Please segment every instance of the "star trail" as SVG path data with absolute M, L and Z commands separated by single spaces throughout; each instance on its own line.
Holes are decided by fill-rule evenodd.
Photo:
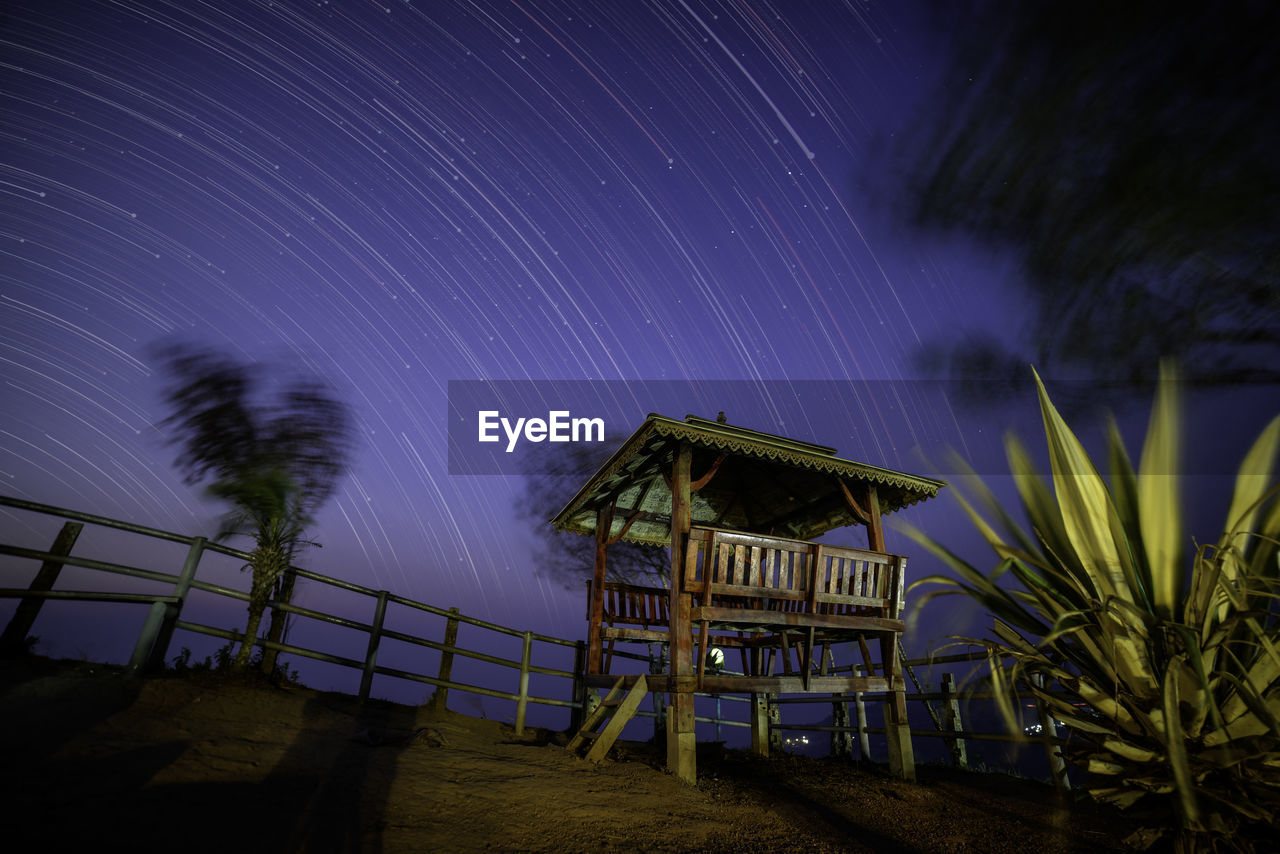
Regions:
M 218 509 L 181 482 L 157 425 L 164 416 L 148 345 L 172 339 L 207 344 L 246 358 L 300 365 L 328 379 L 357 411 L 362 438 L 355 468 L 321 516 L 308 567 L 439 604 L 571 635 L 582 630 L 580 597 L 557 589 L 526 565 L 529 535 L 514 519 L 514 478 L 450 476 L 445 465 L 448 380 L 898 380 L 910 377 L 908 351 L 939 328 L 976 315 L 970 283 L 983 278 L 950 253 L 894 233 L 854 182 L 877 140 L 886 145 L 929 72 L 910 7 L 857 0 L 812 4 L 685 0 L 642 2 L 245 2 L 232 4 L 122 1 L 11 3 L 2 25 L 3 135 L 0 182 L 0 492 L 186 533 L 210 532 Z M 781 399 L 762 411 L 730 413 L 735 422 L 840 446 L 841 455 L 910 470 L 905 451 L 926 433 L 955 440 L 949 415 L 899 398 L 909 434 L 885 435 L 883 413 L 857 414 L 872 430 L 823 432 Z

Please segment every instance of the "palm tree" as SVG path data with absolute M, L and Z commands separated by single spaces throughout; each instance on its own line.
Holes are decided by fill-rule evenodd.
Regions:
M 256 544 L 246 568 L 253 570 L 247 628 L 234 665 L 243 670 L 248 664 L 265 608 L 273 593 L 286 602 L 292 590 L 291 564 L 300 546 L 315 544 L 305 539 L 306 531 L 346 470 L 353 440 L 352 420 L 348 408 L 319 380 L 308 377 L 290 378 L 277 402 L 255 400 L 262 369 L 211 351 L 176 344 L 158 352 L 169 382 L 164 395 L 171 413 L 162 423 L 181 450 L 176 462 L 188 484 L 205 483 L 207 493 L 229 505 L 217 538 L 240 534 L 253 536 Z M 277 614 L 272 623 L 271 635 L 277 640 L 284 625 Z M 264 651 L 264 670 L 274 669 L 274 654 Z

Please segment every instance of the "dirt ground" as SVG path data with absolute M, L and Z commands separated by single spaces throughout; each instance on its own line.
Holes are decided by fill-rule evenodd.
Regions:
M 1120 850 L 1127 822 L 1089 805 L 1062 806 L 1047 786 L 1013 778 L 922 766 L 916 785 L 849 762 L 792 757 L 764 760 L 711 746 L 699 759 L 699 785 L 685 786 L 661 770 L 661 760 L 645 744 L 620 745 L 609 760 L 596 767 L 566 752 L 564 735 L 539 730 L 517 737 L 511 725 L 376 701 L 361 708 L 353 697 L 300 688 L 250 685 L 209 673 L 125 681 L 116 668 L 36 661 L 0 662 L 0 790 L 7 851 L 93 850 L 114 838 L 136 850 L 315 852 L 519 851 L 740 852 L 1086 852 Z

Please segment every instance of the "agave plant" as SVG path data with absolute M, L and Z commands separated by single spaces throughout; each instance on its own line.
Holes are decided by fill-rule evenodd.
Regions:
M 1280 583 L 1280 500 L 1272 471 L 1280 441 L 1280 416 L 1270 422 L 1244 457 L 1220 539 L 1215 544 L 1195 546 L 1184 533 L 1177 481 L 1181 434 L 1177 383 L 1172 370 L 1164 367 L 1138 468 L 1135 472 L 1113 419 L 1108 439 L 1110 479 L 1104 479 L 1035 376 L 1052 470 L 1052 491 L 1017 438 L 1006 438 L 1007 457 L 1030 528 L 1029 533 L 975 476 L 972 500 L 953 492 L 1000 562 L 986 573 L 907 524 L 907 533 L 951 567 L 957 577 L 931 576 L 912 585 L 936 585 L 917 604 L 954 592 L 972 597 L 993 615 L 993 638 L 954 640 L 986 646 L 996 701 L 1011 732 L 1016 733 L 1018 692 L 1029 692 L 1072 732 L 1070 743 L 1088 745 L 1068 756 L 1088 771 L 1088 790 L 1097 799 L 1130 809 L 1146 823 L 1129 841 L 1144 848 L 1162 838 L 1177 850 L 1250 850 L 1252 830 L 1272 826 L 1280 809 Z

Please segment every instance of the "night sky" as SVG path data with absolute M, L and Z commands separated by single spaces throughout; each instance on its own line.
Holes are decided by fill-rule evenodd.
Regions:
M 1016 323 L 1019 313 L 998 258 L 903 231 L 886 212 L 892 181 L 874 177 L 941 68 L 939 46 L 912 4 L 868 2 L 490 2 L 40 2 L 10 3 L 3 23 L 0 335 L 0 492 L 185 533 L 212 534 L 218 509 L 181 481 L 161 432 L 160 378 L 146 353 L 158 341 L 183 340 L 314 371 L 331 381 L 357 412 L 362 440 L 354 469 L 320 517 L 307 567 L 509 624 L 580 637 L 583 598 L 537 575 L 527 560 L 533 535 L 513 518 L 519 478 L 450 475 L 445 459 L 449 380 L 913 380 L 909 356 L 923 340 L 965 328 Z M 779 400 L 775 409 L 740 411 L 708 399 L 686 410 L 838 447 L 841 455 L 908 471 L 920 436 L 872 436 L 849 425 L 804 423 Z M 935 407 L 898 400 L 899 416 L 940 444 L 957 440 Z M 653 406 L 638 400 L 632 421 L 609 428 L 627 434 Z

